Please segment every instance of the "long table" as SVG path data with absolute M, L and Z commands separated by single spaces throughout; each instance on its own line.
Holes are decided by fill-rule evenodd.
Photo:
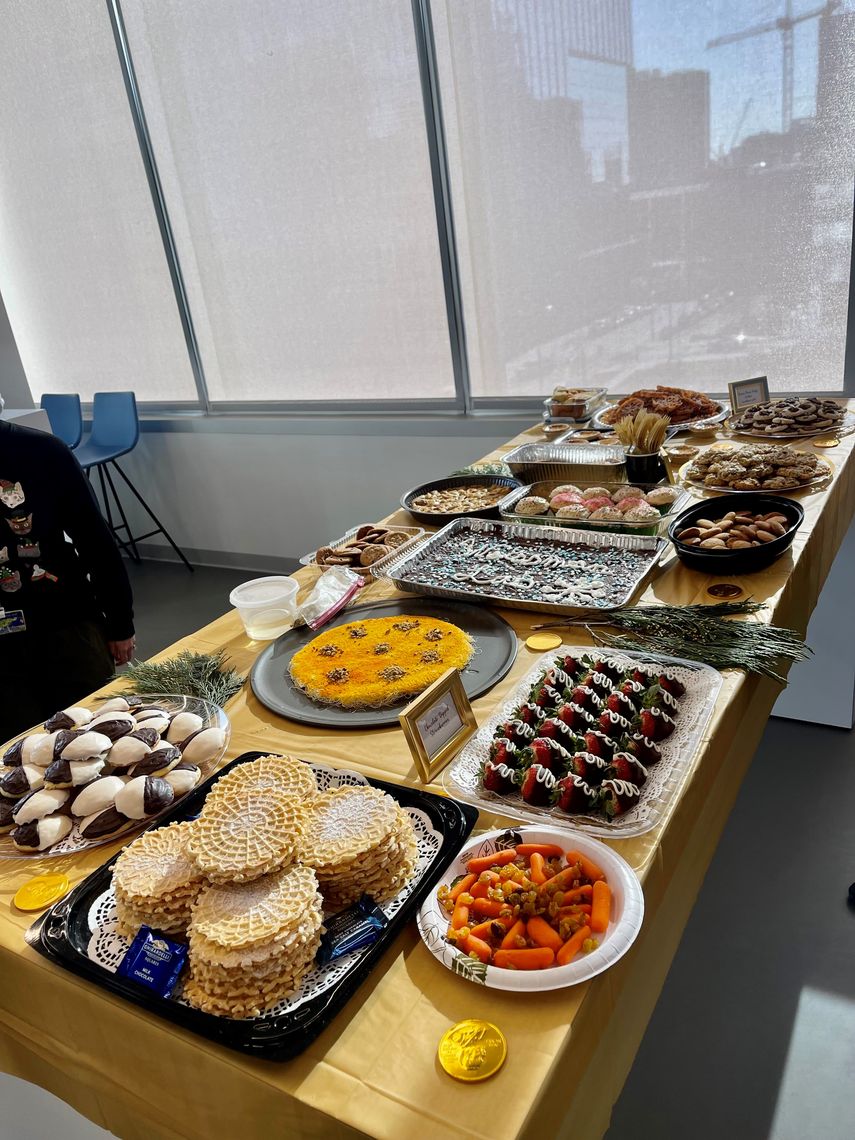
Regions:
M 568 1135 L 577 1140 L 602 1136 L 650 1017 L 703 878 L 779 690 L 767 678 L 728 671 L 700 749 L 660 825 L 642 837 L 611 842 L 643 882 L 646 912 L 643 928 L 634 948 L 608 972 L 581 986 L 542 995 L 519 995 L 484 989 L 453 976 L 428 953 L 411 923 L 343 1012 L 300 1057 L 282 1064 L 246 1059 L 150 1015 L 49 964 L 25 945 L 23 935 L 32 917 L 15 910 L 11 900 L 18 886 L 39 871 L 62 869 L 76 883 L 113 854 L 121 842 L 66 860 L 10 860 L 0 868 L 0 1067 L 45 1088 L 124 1140 L 203 1140 L 235 1134 L 246 1140 L 276 1135 L 343 1137 L 517 1138 Z M 803 631 L 855 510 L 853 435 L 829 453 L 835 474 L 826 490 L 798 493 L 807 514 L 791 550 L 767 570 L 740 581 L 751 596 L 769 604 L 765 619 Z M 279 751 L 407 784 L 418 780 L 410 753 L 399 729 L 331 732 L 285 721 L 261 706 L 247 685 L 227 706 L 233 729 L 227 759 L 251 749 Z M 442 1071 L 435 1057 L 439 1038 L 453 1023 L 465 1017 L 486 1018 L 500 1027 L 508 1040 L 508 1062 L 493 1079 L 479 1084 L 457 1084 Z M 247 671 L 263 646 L 248 639 L 234 610 L 164 651 L 224 649 L 236 668 Z M 717 579 L 688 570 L 672 558 L 650 582 L 640 601 L 683 604 L 710 601 L 705 589 Z M 533 662 L 523 645 L 509 675 L 473 706 L 480 722 L 500 703 Z M 519 611 L 502 612 L 523 641 L 543 616 Z M 389 583 L 377 582 L 360 592 L 360 603 L 396 595 Z M 541 437 L 535 428 L 484 458 L 499 460 L 511 446 Z M 319 572 L 308 567 L 296 575 L 306 592 Z M 481 816 L 479 828 L 493 827 L 501 817 Z M 590 641 L 578 627 L 567 640 Z M 389 519 L 403 523 L 409 518 L 401 511 Z

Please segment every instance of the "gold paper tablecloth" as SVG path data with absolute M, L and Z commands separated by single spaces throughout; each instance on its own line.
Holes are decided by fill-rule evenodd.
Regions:
M 12 860 L 0 866 L 0 1066 L 55 1093 L 95 1122 L 128 1140 L 238 1136 L 245 1140 L 277 1135 L 336 1137 L 508 1138 L 571 1135 L 577 1140 L 602 1135 L 650 1016 L 712 854 L 777 695 L 777 685 L 757 677 L 728 672 L 702 748 L 661 825 L 642 838 L 612 842 L 643 880 L 646 912 L 642 933 L 631 952 L 607 973 L 587 984 L 554 993 L 521 996 L 485 989 L 452 976 L 421 944 L 412 923 L 342 1013 L 301 1056 L 285 1064 L 253 1060 L 207 1042 L 122 1001 L 48 963 L 25 945 L 22 935 L 33 917 L 16 911 L 11 900 L 18 885 L 40 870 L 65 870 L 76 883 L 118 849 L 118 842 L 69 860 Z M 772 620 L 804 630 L 855 508 L 855 466 L 849 461 L 854 436 L 829 453 L 836 471 L 828 489 L 799 493 L 807 515 L 791 551 L 766 571 L 743 581 L 749 594 L 770 604 Z M 414 781 L 415 769 L 400 730 L 331 733 L 281 720 L 261 706 L 246 687 L 227 708 L 233 725 L 228 759 L 250 749 L 278 750 L 396 781 Z M 465 1017 L 487 1018 L 508 1037 L 508 1061 L 498 1075 L 483 1084 L 458 1084 L 443 1073 L 435 1059 L 439 1038 L 450 1025 Z M 263 646 L 248 640 L 234 611 L 166 650 L 224 648 L 237 667 L 247 670 Z M 685 569 L 672 558 L 645 591 L 643 600 L 682 603 L 709 601 L 705 588 L 715 579 Z M 531 664 L 532 655 L 523 646 L 511 674 L 473 706 L 480 721 L 497 705 Z M 523 639 L 542 615 L 507 610 L 504 615 Z M 387 585 L 377 582 L 361 592 L 362 603 L 394 593 Z M 318 573 L 307 568 L 298 577 L 308 586 Z M 541 438 L 534 429 L 513 443 Z M 586 640 L 574 629 L 567 639 Z

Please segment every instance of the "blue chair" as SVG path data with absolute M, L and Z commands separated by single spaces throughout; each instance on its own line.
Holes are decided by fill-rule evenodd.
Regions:
M 80 397 L 76 394 L 43 394 L 40 401 L 41 408 L 47 413 L 52 433 L 72 449 L 76 448 L 80 442 L 83 432 L 83 421 Z
M 95 393 L 93 403 L 92 430 L 88 438 L 75 449 L 74 454 L 89 478 L 91 469 L 97 468 L 107 520 L 118 545 L 136 561 L 140 561 L 137 543 L 158 534 L 163 535 L 189 571 L 193 571 L 193 567 L 116 460 L 134 449 L 139 439 L 139 419 L 133 391 Z M 133 535 L 111 474 L 111 467 L 118 474 L 154 523 L 155 529 L 141 535 Z M 108 488 L 122 521 L 114 524 Z M 119 531 L 124 531 L 126 538 L 120 536 Z

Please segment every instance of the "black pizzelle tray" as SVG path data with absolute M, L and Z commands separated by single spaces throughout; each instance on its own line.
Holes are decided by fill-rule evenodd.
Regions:
M 120 852 L 92 874 L 42 916 L 28 931 L 27 941 L 38 952 L 61 967 L 161 1017 L 228 1048 L 268 1060 L 287 1060 L 299 1054 L 320 1034 L 349 1001 L 441 877 L 442 872 L 467 839 L 478 818 L 477 808 L 415 788 L 369 779 L 369 784 L 393 796 L 404 808 L 414 807 L 425 813 L 443 837 L 441 846 L 405 902 L 376 941 L 339 981 L 292 1012 L 255 1019 L 234 1019 L 219 1017 L 152 994 L 92 961 L 86 953 L 92 931 L 87 920 L 92 903 L 109 887 L 112 866 Z M 212 785 L 227 771 L 267 753 L 249 752 L 238 757 L 184 798 L 174 809 L 158 819 L 152 828 L 196 818 Z

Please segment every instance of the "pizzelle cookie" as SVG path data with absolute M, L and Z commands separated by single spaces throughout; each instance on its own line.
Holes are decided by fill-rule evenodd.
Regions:
M 121 852 L 113 868 L 113 884 L 120 933 L 132 936 L 141 925 L 149 925 L 166 933 L 179 933 L 185 931 L 190 921 L 190 908 L 202 883 L 200 872 L 188 854 L 188 840 L 195 827 L 195 823 L 179 823 L 147 832 Z
M 314 797 L 319 792 L 313 770 L 309 764 L 288 756 L 276 756 L 268 755 L 240 765 L 219 779 L 207 797 L 206 804 L 232 792 L 236 788 L 255 788 L 263 791 L 274 790 L 281 791 L 291 795 L 301 802 Z
M 304 913 L 316 900 L 318 888 L 315 872 L 309 867 L 296 866 L 252 882 L 225 885 L 212 884 L 201 891 L 192 911 L 191 937 L 196 932 L 227 951 L 261 945 L 272 941 L 283 932 L 297 927 Z
M 202 874 L 213 882 L 247 882 L 280 869 L 292 862 L 301 834 L 300 804 L 290 793 L 267 788 L 251 786 L 245 787 L 235 786 L 207 799 L 188 844 L 188 851 Z

